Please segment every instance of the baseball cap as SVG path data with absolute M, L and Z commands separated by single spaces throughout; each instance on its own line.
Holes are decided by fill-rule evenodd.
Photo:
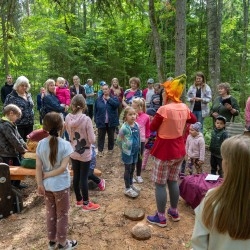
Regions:
M 224 122 L 225 125 L 226 123 L 226 118 L 223 116 L 219 115 L 215 120 L 219 120 Z
M 147 81 L 148 84 L 154 84 L 154 79 L 153 78 L 149 78 Z
M 100 81 L 99 85 L 100 83 L 100 86 L 108 85 L 107 84 L 105 81 Z

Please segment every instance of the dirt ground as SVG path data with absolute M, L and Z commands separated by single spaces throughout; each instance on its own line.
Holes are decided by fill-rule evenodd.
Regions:
M 90 212 L 84 212 L 79 208 L 74 206 L 75 198 L 73 191 L 71 189 L 71 203 L 69 219 L 69 223 L 68 238 L 77 240 L 79 244 L 77 249 L 119 250 L 129 249 L 127 250 L 148 249 L 156 250 L 161 249 L 169 249 L 173 250 L 190 249 L 190 240 L 194 224 L 194 213 L 191 207 L 187 206 L 181 197 L 178 208 L 181 218 L 180 222 L 173 222 L 168 219 L 168 226 L 164 228 L 148 224 L 145 217 L 142 222 L 150 226 L 152 236 L 149 240 L 141 241 L 134 239 L 131 235 L 131 229 L 139 222 L 127 220 L 123 215 L 125 208 L 143 208 L 145 211 L 145 216 L 154 214 L 156 209 L 154 194 L 154 186 L 150 180 L 150 176 L 152 165 L 152 159 L 148 163 L 147 169 L 141 173 L 145 183 L 139 184 L 142 189 L 140 196 L 135 199 L 130 199 L 124 195 L 123 166 L 120 160 L 120 154 L 118 148 L 116 147 L 113 155 L 106 155 L 101 158 L 97 158 L 97 168 L 102 171 L 102 176 L 106 181 L 106 191 L 90 190 L 90 199 L 102 206 L 99 210 Z M 30 186 L 22 191 L 24 199 L 24 210 L 19 214 L 15 214 L 4 219 L 0 220 L 0 249 L 11 250 L 16 250 L 47 249 L 47 242 L 45 220 L 45 209 L 43 197 L 37 196 L 35 180 L 27 177 L 24 181 Z M 205 166 L 205 172 L 209 167 L 207 154 Z M 168 200 L 167 208 L 170 206 Z

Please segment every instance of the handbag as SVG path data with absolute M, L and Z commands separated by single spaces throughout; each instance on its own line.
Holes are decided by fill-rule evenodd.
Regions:
M 229 137 L 234 136 L 239 134 L 243 134 L 245 129 L 244 125 L 240 122 L 236 122 L 234 121 L 234 117 L 233 115 L 230 121 L 231 122 L 226 122 L 226 130 L 228 133 L 228 135 Z

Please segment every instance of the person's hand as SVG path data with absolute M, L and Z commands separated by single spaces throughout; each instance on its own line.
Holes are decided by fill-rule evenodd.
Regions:
M 196 97 L 192 98 L 197 102 L 198 101 L 202 101 L 202 98 Z
M 229 103 L 225 103 L 224 105 L 226 109 L 231 110 L 232 110 L 232 107 Z
M 67 104 L 65 107 L 65 111 L 67 112 L 69 108 L 69 106 Z
M 217 118 L 219 114 L 216 112 L 215 112 L 211 114 L 213 115 L 212 116 L 215 118 Z
M 45 189 L 43 185 L 38 185 L 37 191 L 38 195 L 43 195 L 41 196 L 45 195 Z
M 49 177 L 49 176 L 48 172 L 43 172 L 43 179 L 45 179 Z

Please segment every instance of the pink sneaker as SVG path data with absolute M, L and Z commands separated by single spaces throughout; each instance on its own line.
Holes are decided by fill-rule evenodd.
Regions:
M 75 207 L 82 207 L 83 205 L 83 200 L 79 201 L 76 201 L 75 205 L 77 206 Z
M 101 181 L 98 185 L 98 186 L 100 190 L 100 191 L 104 191 L 105 189 L 105 180 L 103 179 L 101 179 Z
M 99 209 L 100 207 L 100 205 L 99 204 L 95 204 L 89 201 L 90 202 L 86 205 L 83 205 L 82 207 L 83 211 L 94 211 Z

